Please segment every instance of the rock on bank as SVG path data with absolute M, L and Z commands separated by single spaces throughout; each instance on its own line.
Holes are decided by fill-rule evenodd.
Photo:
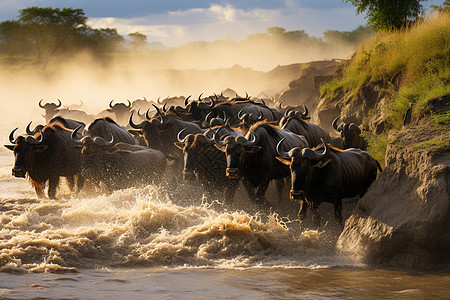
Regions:
M 450 151 L 449 147 L 450 131 L 438 129 L 432 124 L 420 124 L 404 129 L 392 137 L 386 152 L 386 167 L 380 176 L 367 193 L 357 204 L 350 217 L 346 222 L 344 229 L 337 242 L 338 250 L 353 257 L 360 262 L 385 266 L 427 268 L 450 266 Z

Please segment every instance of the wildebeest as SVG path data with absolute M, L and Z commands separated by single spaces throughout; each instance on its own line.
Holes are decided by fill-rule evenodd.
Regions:
M 177 140 L 178 133 L 183 129 L 186 128 L 186 134 L 193 133 L 191 134 L 202 133 L 207 130 L 202 130 L 198 124 L 191 122 L 182 120 L 170 113 L 163 113 L 159 108 L 155 106 L 157 110 L 157 114 L 147 120 L 143 121 L 139 124 L 134 124 L 132 119 L 133 113 L 129 116 L 129 123 L 132 128 L 139 131 L 143 135 L 148 147 L 162 151 L 167 157 L 174 158 L 182 158 L 182 153 L 174 144 Z
M 213 138 L 208 137 L 204 134 L 189 134 L 182 138 L 183 130 L 178 134 L 178 141 L 174 144 L 184 152 L 184 159 L 183 178 L 186 180 L 199 180 L 208 195 L 213 196 L 216 192 L 221 192 L 225 199 L 225 203 L 230 204 L 232 203 L 236 188 L 240 181 L 227 178 L 226 173 L 226 158 L 220 150 L 215 147 Z
M 338 132 L 339 132 L 343 141 L 343 149 L 354 148 L 358 148 L 366 151 L 367 146 L 365 141 L 361 134 L 361 130 L 357 124 L 353 123 L 343 123 L 336 125 L 341 116 L 338 116 L 332 123 L 332 127 Z
M 42 104 L 43 99 L 41 99 L 38 104 L 40 108 L 44 109 L 45 111 L 45 115 L 42 116 L 44 117 L 46 122 L 47 122 L 51 119 L 59 112 L 59 108 L 60 108 L 62 104 L 60 100 L 58 98 L 58 104 L 54 103 L 48 103 Z
M 291 185 L 290 198 L 300 201 L 299 219 L 302 221 L 306 216 L 307 204 L 313 209 L 314 215 L 314 221 L 317 226 L 320 226 L 320 217 L 318 213 L 318 207 L 323 202 L 331 202 L 334 206 L 335 219 L 342 225 L 342 218 L 341 211 L 343 198 L 349 198 L 358 196 L 362 197 L 373 182 L 377 176 L 377 167 L 381 172 L 381 167 L 377 161 L 366 152 L 359 149 L 354 148 L 346 150 L 342 150 L 330 147 L 323 139 L 322 144 L 314 149 L 294 147 L 287 151 L 280 150 L 281 140 L 277 147 L 277 151 L 279 155 L 278 159 L 286 165 L 290 167 L 291 175 Z
M 286 129 L 291 131 L 297 134 L 305 137 L 310 147 L 314 147 L 321 144 L 321 139 L 324 139 L 328 143 L 332 142 L 329 134 L 326 130 L 315 124 L 308 122 L 304 120 L 304 116 L 307 115 L 307 109 L 305 113 L 299 116 L 298 114 L 288 114 L 282 118 L 279 123 L 282 129 Z
M 256 201 L 259 204 L 266 204 L 265 193 L 271 180 L 276 180 L 279 197 L 281 198 L 281 194 L 283 179 L 289 175 L 289 168 L 276 159 L 277 153 L 276 146 L 281 139 L 286 138 L 286 143 L 285 147 L 298 147 L 302 148 L 308 146 L 305 138 L 301 136 L 275 126 L 263 121 L 252 126 L 245 137 L 240 136 L 236 137 L 230 136 L 225 136 L 222 141 L 215 135 L 214 139 L 217 147 L 226 154 L 227 160 L 227 166 L 226 173 L 229 178 L 237 178 L 241 177 L 247 192 L 250 200 Z
M 9 149 L 14 151 L 15 159 L 15 163 L 12 172 L 12 176 L 25 178 L 27 174 L 31 180 L 32 184 L 36 191 L 38 197 L 43 197 L 46 183 L 48 180 L 48 198 L 55 198 L 56 194 L 56 190 L 60 177 L 66 177 L 71 185 L 73 186 L 75 182 L 75 176 L 81 173 L 81 153 L 79 149 L 75 148 L 71 138 L 72 131 L 66 128 L 59 123 L 55 122 L 46 126 L 40 131 L 32 136 L 20 136 L 14 140 L 14 134 L 17 128 L 10 133 L 9 140 L 14 145 L 4 145 Z M 78 179 L 78 188 L 80 189 L 83 184 L 83 180 L 80 176 Z
M 82 146 L 81 154 L 81 172 L 84 178 L 88 179 L 99 185 L 103 184 L 109 192 L 114 190 L 151 184 L 156 184 L 160 182 L 163 176 L 166 166 L 166 160 L 161 151 L 142 146 L 123 143 L 115 143 L 114 139 L 111 135 L 111 140 L 107 141 L 101 137 L 94 137 L 86 136 L 80 139 L 76 135 L 78 128 L 73 131 L 71 139 L 74 143 Z
M 136 141 L 131 133 L 130 133 L 123 127 L 117 124 L 115 121 L 108 117 L 104 117 L 106 118 L 101 118 L 97 119 L 90 123 L 86 125 L 82 133 L 84 137 L 85 136 L 90 136 L 93 138 L 97 137 L 101 137 L 107 140 L 112 136 L 115 142 L 121 142 L 131 144 L 136 144 Z
M 48 123 L 49 124 L 55 123 L 56 122 L 60 124 L 64 127 L 70 129 L 74 129 L 78 127 L 78 126 L 82 126 L 86 125 L 82 122 L 70 119 L 67 119 L 60 116 L 56 116 L 51 119 Z M 30 127 L 32 122 L 31 120 L 27 125 L 26 129 L 26 133 L 29 135 L 33 135 L 37 133 L 42 130 L 45 126 L 40 124 L 36 126 L 32 131 Z

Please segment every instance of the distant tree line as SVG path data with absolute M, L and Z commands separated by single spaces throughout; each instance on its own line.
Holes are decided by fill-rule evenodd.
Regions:
M 149 51 L 147 36 L 138 32 L 130 33 L 127 40 L 113 28 L 94 29 L 87 25 L 87 17 L 82 9 L 64 8 L 49 8 L 31 7 L 19 11 L 19 17 L 15 20 L 10 20 L 0 23 L 0 55 L 4 57 L 26 57 L 34 60 L 45 68 L 51 59 L 58 57 L 68 57 L 82 51 L 88 51 L 95 55 L 100 56 L 114 52 L 123 52 L 132 50 Z M 369 27 L 359 27 L 353 31 L 341 31 L 329 30 L 324 33 L 324 39 L 309 36 L 304 30 L 289 31 L 280 27 L 270 27 L 267 32 L 248 36 L 246 40 L 238 43 L 244 43 L 256 41 L 262 44 L 269 42 L 286 42 L 288 46 L 301 47 L 306 45 L 329 46 L 336 44 L 343 44 L 351 46 L 356 46 L 374 32 Z M 199 46 L 201 42 L 194 45 Z

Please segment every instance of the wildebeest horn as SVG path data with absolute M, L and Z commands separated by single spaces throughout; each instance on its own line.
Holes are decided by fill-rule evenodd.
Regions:
M 215 106 L 215 102 L 213 98 L 213 97 L 210 96 L 211 101 L 210 105 L 210 109 L 211 108 Z
M 278 143 L 276 149 L 278 154 L 283 157 L 289 157 L 289 153 L 284 151 L 280 150 L 281 149 L 280 147 L 282 143 L 286 138 L 287 137 L 283 137 Z
M 56 107 L 57 108 L 61 107 L 62 103 L 61 103 L 60 99 L 57 99 L 59 103 Z
M 187 135 L 182 139 L 181 137 L 183 132 L 189 128 L 186 127 L 182 129 L 177 135 L 177 140 L 180 142 L 184 143 L 187 136 Z
M 137 129 L 141 129 L 138 125 L 134 124 L 132 119 L 133 117 L 134 111 L 132 111 L 129 118 L 129 124 L 132 128 Z
M 71 134 L 71 140 L 75 143 L 79 144 L 81 141 L 81 139 L 78 139 L 76 135 L 77 135 L 78 130 L 83 126 L 81 125 L 79 126 L 73 130 L 73 132 Z
M 286 109 L 285 114 L 285 116 L 288 116 L 290 112 L 295 108 L 293 107 L 289 107 L 291 108 Z
M 140 111 L 140 107 L 137 112 L 137 115 L 141 118 L 143 119 L 145 116 L 145 114 L 141 114 Z
M 241 109 L 238 113 L 237 115 L 239 120 L 241 120 L 242 122 L 243 116 L 241 115 L 243 111 L 242 109 Z
M 224 119 L 223 117 L 224 122 L 226 122 L 228 118 L 228 117 L 225 111 L 223 111 L 223 115 Z
M 224 145 L 224 142 L 218 138 L 218 135 L 220 131 L 224 126 L 220 126 L 222 127 L 219 127 L 215 133 L 213 134 L 213 138 L 214 142 L 218 145 L 222 145 L 220 146 Z
M 324 158 L 328 156 L 329 150 L 330 149 L 328 144 L 321 138 L 322 143 L 324 147 L 324 150 L 322 154 L 317 154 L 319 153 L 314 152 L 316 157 L 320 159 Z
M 259 114 L 258 120 L 262 120 L 263 118 L 263 114 L 260 108 L 258 108 Z
M 113 136 L 110 131 L 111 136 L 111 140 L 109 141 L 107 141 L 103 138 L 98 136 L 93 139 L 94 143 L 101 146 L 110 146 L 114 145 L 114 136 Z
M 39 107 L 44 109 L 46 107 L 42 105 L 42 103 L 43 99 L 42 99 L 40 100 L 38 106 L 39 104 Z
M 32 122 L 33 121 L 30 121 L 27 126 L 26 128 L 26 132 L 28 135 L 32 135 L 34 133 L 30 130 L 30 126 Z
M 149 120 L 152 118 L 149 116 L 150 107 L 149 110 L 148 108 L 145 114 L 146 119 Z
M 246 99 L 249 99 L 248 93 L 246 91 Z
M 265 101 L 263 99 L 259 99 L 261 100 L 263 105 L 266 106 Z
M 302 118 L 306 119 L 308 115 L 308 110 L 306 106 L 307 105 L 303 105 L 304 109 L 304 112 L 302 114 Z
M 201 93 L 198 98 L 198 101 L 201 101 L 201 97 L 203 93 Z
M 248 140 L 248 141 L 247 145 L 251 146 L 256 144 L 258 142 L 259 138 L 259 136 L 254 132 L 250 130 L 249 133 L 253 138 L 252 140 Z
M 161 101 L 160 103 L 160 98 L 159 96 L 156 102 L 159 104 L 163 103 Z
M 14 144 L 15 143 L 14 134 L 16 130 L 17 132 L 18 128 L 18 127 L 14 129 L 13 129 L 10 134 L 9 137 L 9 139 L 10 143 Z
M 210 111 L 206 116 L 205 119 L 205 123 L 208 124 L 210 123 L 210 120 L 209 120 L 213 112 L 214 111 Z
M 129 99 L 127 99 L 128 105 L 127 107 L 130 108 L 131 107 L 131 103 Z
M 111 100 L 110 104 L 109 102 L 109 107 L 112 108 L 113 107 L 112 104 L 114 100 Z
M 164 113 L 165 111 L 166 113 L 167 109 L 166 106 L 167 102 L 165 103 L 164 104 L 162 109 Z
M 32 136 L 27 136 L 25 140 L 26 142 L 30 144 L 37 145 L 41 143 L 42 143 L 43 139 L 43 132 L 40 130 L 39 129 L 40 136 L 39 140 L 37 140 Z
M 188 101 L 191 96 L 190 94 L 185 100 L 184 105 L 187 106 L 188 105 Z
M 337 123 L 340 118 L 340 114 L 332 123 L 332 127 L 333 127 L 335 131 L 338 131 L 338 127 Z
M 152 105 L 154 106 L 158 113 L 160 118 L 160 123 L 163 124 L 164 122 L 164 117 L 162 113 L 158 107 L 153 104 Z

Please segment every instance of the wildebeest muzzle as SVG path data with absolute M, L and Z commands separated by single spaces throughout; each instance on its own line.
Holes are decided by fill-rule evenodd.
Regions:
M 300 190 L 290 190 L 290 198 L 292 199 L 305 200 L 305 195 L 304 191 Z
M 12 175 L 16 177 L 25 178 L 26 172 L 27 171 L 23 168 L 13 168 L 12 171 Z
M 238 179 L 239 177 L 239 175 L 238 168 L 227 168 L 226 171 L 226 176 L 229 178 L 234 179 Z

